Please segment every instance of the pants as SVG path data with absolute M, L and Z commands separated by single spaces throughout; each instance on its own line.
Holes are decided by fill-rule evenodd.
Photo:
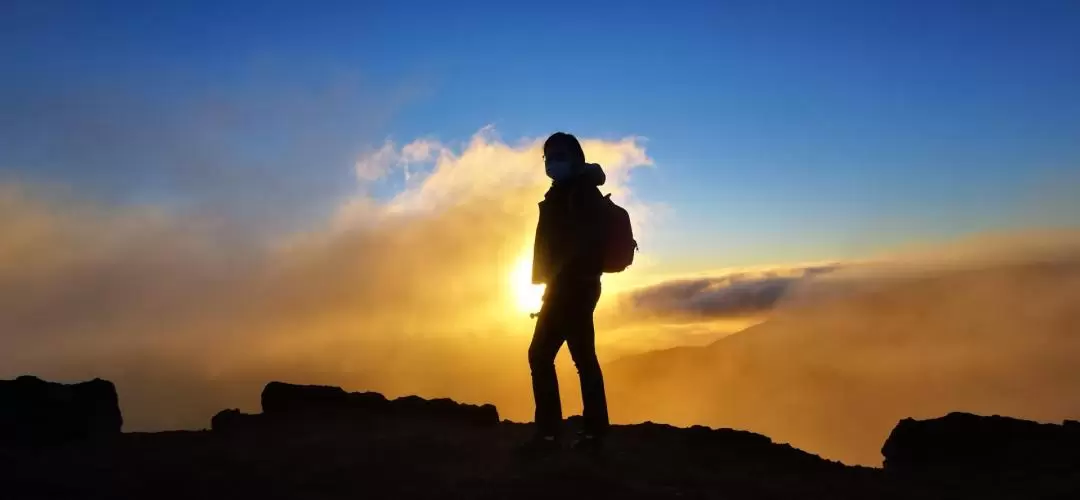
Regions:
M 561 403 L 554 361 L 563 343 L 567 343 L 579 375 L 583 404 L 584 432 L 595 435 L 602 435 L 607 431 L 609 424 L 603 377 L 596 354 L 593 314 L 600 295 L 600 277 L 591 278 L 580 280 L 566 281 L 550 286 L 539 314 L 529 352 L 529 359 L 535 403 L 535 420 L 538 432 L 544 435 L 558 435 L 562 424 Z

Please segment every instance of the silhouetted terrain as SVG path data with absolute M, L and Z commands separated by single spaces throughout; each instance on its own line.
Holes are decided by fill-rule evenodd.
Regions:
M 347 393 L 334 387 L 271 383 L 263 390 L 263 413 L 249 416 L 227 409 L 214 418 L 214 430 L 124 434 L 76 440 L 62 445 L 0 447 L 0 492 L 5 499 L 61 498 L 723 498 L 1069 498 L 1080 492 L 1080 458 L 1076 454 L 1077 423 L 1055 426 L 994 417 L 955 414 L 936 421 L 903 421 L 885 448 L 889 458 L 886 470 L 844 466 L 749 432 L 699 427 L 683 429 L 651 423 L 614 427 L 608 446 L 599 456 L 566 450 L 538 457 L 516 455 L 514 446 L 529 437 L 532 425 L 499 422 L 494 407 L 461 405 L 448 400 L 425 400 L 413 397 L 389 400 L 376 393 Z M 1024 460 L 1005 460 L 1019 451 Z M 937 444 L 947 453 L 933 453 Z M 932 467 L 911 467 L 916 462 Z

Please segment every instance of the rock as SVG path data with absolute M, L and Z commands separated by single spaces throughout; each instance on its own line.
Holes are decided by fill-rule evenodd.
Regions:
M 492 403 L 479 406 L 457 403 L 449 398 L 428 400 L 415 396 L 408 396 L 394 400 L 390 403 L 391 409 L 396 415 L 415 417 L 422 417 L 482 426 L 499 424 L 498 410 Z
M 261 395 L 262 415 L 248 415 L 235 410 L 225 410 L 215 415 L 211 422 L 211 428 L 216 431 L 228 431 L 240 428 L 253 428 L 271 422 L 276 426 L 300 421 L 352 419 L 379 416 L 391 416 L 397 418 L 412 418 L 481 426 L 497 425 L 499 421 L 497 408 L 490 404 L 479 406 L 458 403 L 448 399 L 427 400 L 416 396 L 409 396 L 390 401 L 381 394 L 373 392 L 361 392 L 349 393 L 338 387 L 313 385 L 297 385 L 274 381 L 266 385 Z
M 268 415 L 294 413 L 300 411 L 308 411 L 314 408 L 323 408 L 339 406 L 343 404 L 347 394 L 344 390 L 338 387 L 307 385 L 296 385 L 277 382 L 270 382 L 264 388 L 261 394 L 261 403 L 263 414 Z
M 356 393 L 349 393 L 337 386 L 297 385 L 274 381 L 267 384 L 260 397 L 264 415 L 293 415 L 304 413 L 340 412 L 345 410 L 378 412 L 387 410 L 387 399 L 380 394 L 372 392 Z
M 882 448 L 885 470 L 908 473 L 942 473 L 991 475 L 998 474 L 1052 473 L 1080 469 L 1080 425 L 1074 422 L 1067 422 L 1062 425 L 1048 424 L 1000 416 L 982 416 L 965 413 L 952 413 L 940 418 L 920 421 L 912 419 L 904 419 L 895 427 Z
M 260 420 L 258 415 L 247 414 L 243 413 L 238 409 L 227 409 L 219 412 L 211 419 L 211 430 L 219 432 L 230 432 L 253 428 L 258 425 Z
M 32 376 L 22 376 L 12 380 L 0 380 L 0 444 L 17 444 L 24 445 L 57 444 L 79 440 L 120 434 L 123 422 L 115 386 L 109 381 L 98 379 L 70 385 L 48 382 Z

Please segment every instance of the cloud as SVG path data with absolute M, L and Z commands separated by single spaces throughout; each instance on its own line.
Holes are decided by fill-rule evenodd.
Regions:
M 445 150 L 444 146 L 437 141 L 425 139 L 418 139 L 403 146 L 399 149 L 392 140 L 386 140 L 379 148 L 366 152 L 359 157 L 354 165 L 354 171 L 357 179 L 363 184 L 367 184 L 385 177 L 395 169 L 400 168 L 404 171 L 406 181 L 410 180 L 410 165 L 429 162 L 437 152 L 441 152 Z
M 397 153 L 392 141 L 386 141 L 382 146 L 373 152 L 362 155 L 360 159 L 355 162 L 354 169 L 357 179 L 367 182 L 378 180 L 387 174 L 391 168 L 398 160 Z
M 908 284 L 966 273 L 977 273 L 985 269 L 998 269 L 1041 262 L 1054 266 L 1080 256 L 1080 233 L 1074 230 L 1029 230 L 1020 232 L 973 235 L 945 243 L 912 246 L 861 259 L 812 264 L 725 270 L 669 279 L 622 291 L 597 311 L 597 322 L 600 329 L 617 332 L 617 338 L 633 340 L 620 346 L 629 352 L 640 352 L 668 347 L 674 344 L 701 345 L 778 317 L 794 315 L 804 317 L 815 311 L 828 309 L 853 297 L 868 296 Z
M 422 183 L 397 195 L 390 204 L 391 210 L 411 210 L 439 208 L 454 204 L 463 199 L 484 199 L 494 201 L 492 209 L 517 209 L 523 206 L 499 206 L 498 200 L 506 195 L 512 198 L 525 195 L 532 200 L 539 200 L 549 181 L 544 174 L 541 161 L 542 138 L 521 141 L 515 146 L 502 142 L 492 126 L 483 128 L 471 138 L 460 153 L 450 146 L 431 140 L 424 140 L 405 145 L 398 156 L 405 160 L 434 159 L 433 167 Z M 629 172 L 634 168 L 653 164 L 637 138 L 629 138 L 617 141 L 582 140 L 589 161 L 601 163 L 611 179 L 603 188 L 625 202 L 633 201 L 628 190 Z M 531 211 L 535 208 L 531 203 L 524 207 Z
M 734 271 L 722 275 L 671 280 L 629 291 L 621 297 L 621 307 L 644 316 L 674 317 L 688 319 L 734 318 L 759 316 L 769 312 L 796 286 L 821 274 L 835 271 L 839 265 L 815 265 L 804 267 L 780 268 L 764 271 Z
M 401 155 L 406 163 L 413 163 L 426 162 L 431 160 L 436 151 L 442 150 L 443 146 L 436 141 L 419 139 L 404 146 L 401 151 Z
M 911 247 L 858 260 L 749 269 L 735 269 L 683 278 L 675 278 L 632 289 L 620 294 L 615 305 L 619 314 L 630 320 L 654 319 L 687 321 L 763 317 L 778 308 L 807 307 L 843 296 L 861 293 L 902 281 L 937 276 L 943 273 L 1030 263 L 1035 261 L 1056 262 L 1072 258 L 1080 253 L 1080 232 L 1066 230 L 1044 230 L 994 234 L 986 233 L 963 238 L 950 242 Z
M 831 272 L 815 274 L 812 278 L 795 283 L 779 305 L 785 308 L 814 308 L 828 302 L 855 295 L 866 294 L 902 283 L 935 278 L 956 273 L 970 273 L 988 269 L 997 269 L 1042 262 L 1052 264 L 1074 260 L 1080 253 L 1080 232 L 1072 229 L 1029 229 L 994 233 L 983 233 L 968 235 L 946 242 L 911 245 L 862 259 L 845 262 Z

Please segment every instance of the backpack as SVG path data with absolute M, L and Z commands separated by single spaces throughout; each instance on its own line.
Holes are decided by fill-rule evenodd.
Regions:
M 624 270 L 633 263 L 634 254 L 638 247 L 637 243 L 633 236 L 630 216 L 626 210 L 613 202 L 609 194 L 604 196 L 603 208 L 605 223 L 605 231 L 603 245 L 603 253 L 602 272 L 607 273 L 616 273 Z

